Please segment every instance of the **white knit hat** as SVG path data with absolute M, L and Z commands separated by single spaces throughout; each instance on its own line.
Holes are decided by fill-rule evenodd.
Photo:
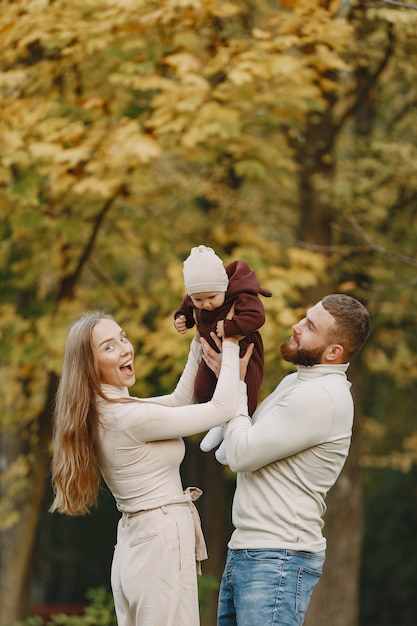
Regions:
M 217 256 L 212 248 L 201 245 L 192 248 L 189 256 L 184 262 L 183 273 L 185 286 L 188 294 L 192 295 L 196 293 L 220 291 L 218 292 L 226 292 L 229 280 L 222 260 Z

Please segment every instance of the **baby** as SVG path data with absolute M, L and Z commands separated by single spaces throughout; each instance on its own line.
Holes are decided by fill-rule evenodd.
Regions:
M 265 323 L 265 311 L 258 294 L 268 297 L 272 295 L 270 291 L 261 288 L 254 272 L 243 260 L 237 260 L 225 266 L 222 261 L 211 248 L 202 245 L 192 248 L 189 257 L 185 260 L 183 270 L 184 281 L 187 293 L 181 305 L 174 314 L 174 323 L 177 331 L 183 334 L 196 325 L 201 336 L 205 338 L 214 349 L 218 351 L 210 333 L 214 332 L 218 337 L 241 335 L 245 338 L 240 341 L 240 356 L 244 354 L 249 344 L 254 343 L 254 349 L 248 365 L 246 377 L 249 413 L 251 416 L 256 408 L 259 390 L 263 376 L 264 361 L 263 342 L 258 329 Z M 211 400 L 217 381 L 216 377 L 202 359 L 195 380 L 195 394 L 197 402 L 202 403 Z M 223 441 L 223 426 L 211 428 L 199 445 L 203 451 L 210 451 Z M 225 446 L 223 442 L 215 453 L 218 461 L 227 465 Z M 225 319 L 233 304 L 234 312 L 232 319 Z

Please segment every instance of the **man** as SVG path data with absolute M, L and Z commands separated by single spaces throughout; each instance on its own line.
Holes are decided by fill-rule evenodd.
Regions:
M 353 297 L 332 293 L 308 310 L 305 317 L 293 327 L 293 335 L 281 345 L 281 354 L 284 359 L 297 365 L 297 371 L 287 376 L 259 406 L 251 419 L 245 406 L 225 427 L 225 440 L 228 464 L 238 474 L 232 514 L 235 529 L 228 545 L 228 554 L 219 594 L 218 626 L 300 626 L 303 622 L 313 590 L 320 578 L 325 557 L 326 541 L 322 534 L 326 495 L 340 474 L 349 450 L 353 418 L 353 403 L 346 374 L 350 359 L 360 350 L 368 337 L 370 321 L 367 309 Z M 216 353 L 203 341 L 204 358 L 214 371 L 218 369 Z M 244 358 L 240 367 L 246 367 Z

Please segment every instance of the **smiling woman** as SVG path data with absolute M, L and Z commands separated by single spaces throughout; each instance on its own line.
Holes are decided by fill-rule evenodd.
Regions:
M 135 375 L 133 367 L 134 349 L 123 330 L 114 320 L 104 317 L 97 322 L 92 331 L 92 345 L 96 358 L 100 374 L 100 382 L 112 385 L 131 387 L 135 382 Z
M 193 406 L 194 381 L 201 359 L 201 343 L 196 339 L 192 340 L 187 364 L 174 392 L 165 396 L 143 399 L 130 397 L 128 389 L 135 381 L 133 362 L 134 350 L 123 329 L 112 317 L 100 312 L 86 313 L 72 325 L 69 332 L 56 402 L 53 446 L 52 477 L 55 497 L 50 510 L 75 515 L 87 513 L 92 505 L 96 503 L 101 475 L 107 484 L 122 515 L 119 522 L 111 576 L 112 587 L 119 626 L 132 626 L 145 623 L 149 626 L 199 626 L 199 616 L 196 573 L 200 571 L 200 561 L 207 557 L 198 514 L 193 502 L 202 492 L 196 488 L 183 489 L 179 471 L 185 449 L 182 437 L 202 432 L 232 418 L 237 408 L 239 389 L 239 345 L 236 336 L 223 341 L 222 364 L 215 393 L 209 402 Z

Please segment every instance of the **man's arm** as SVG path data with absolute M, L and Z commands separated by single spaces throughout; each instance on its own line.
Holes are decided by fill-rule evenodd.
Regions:
M 321 386 L 312 385 L 308 388 L 294 388 L 282 397 L 282 393 L 276 390 L 272 395 L 266 398 L 255 414 L 255 423 L 245 414 L 238 415 L 226 424 L 224 438 L 226 443 L 228 463 L 234 472 L 255 471 L 267 465 L 291 456 L 325 441 L 330 428 L 333 412 L 333 407 L 329 396 Z M 351 436 L 348 431 L 344 436 Z

